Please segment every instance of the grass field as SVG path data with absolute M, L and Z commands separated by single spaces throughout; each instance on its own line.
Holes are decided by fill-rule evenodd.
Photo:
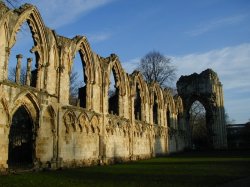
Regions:
M 74 169 L 66 169 L 55 171 L 46 171 L 21 173 L 2 176 L 0 174 L 0 186 L 47 186 L 45 187 L 54 186 L 115 186 L 119 187 L 126 186 L 203 186 L 213 186 L 223 184 L 238 179 L 250 176 L 250 152 L 214 152 L 204 153 L 186 153 L 173 155 L 168 157 L 164 157 L 141 161 L 107 166 L 98 166 Z

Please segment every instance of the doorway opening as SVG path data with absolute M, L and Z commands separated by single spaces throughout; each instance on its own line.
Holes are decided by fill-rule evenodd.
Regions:
M 211 135 L 207 126 L 207 113 L 205 108 L 203 104 L 197 100 L 198 101 L 194 101 L 190 108 L 189 113 L 189 121 L 191 133 L 191 138 L 193 149 L 199 150 L 203 150 L 207 149 L 211 147 L 211 141 L 210 143 Z
M 10 127 L 9 139 L 9 143 L 8 162 L 9 168 L 31 168 L 33 165 L 34 139 L 33 141 L 33 124 L 29 114 L 24 106 L 20 106 L 17 110 L 13 116 L 12 121 L 12 123 Z

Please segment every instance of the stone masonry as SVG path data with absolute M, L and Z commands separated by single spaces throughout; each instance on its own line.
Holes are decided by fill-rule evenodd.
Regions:
M 46 27 L 36 7 L 27 3 L 18 9 L 13 10 L 0 3 L 0 170 L 4 170 L 9 167 L 8 163 L 10 150 L 9 139 L 15 113 L 21 108 L 25 109 L 32 124 L 32 163 L 35 168 L 49 168 L 71 167 L 118 162 L 149 158 L 159 155 L 163 155 L 182 150 L 190 145 L 188 129 L 186 125 L 186 90 L 179 95 L 173 96 L 169 90 L 163 89 L 156 83 L 148 84 L 144 81 L 141 73 L 136 71 L 129 75 L 123 69 L 117 55 L 112 54 L 108 57 L 104 58 L 93 52 L 85 36 L 76 36 L 71 39 L 58 35 L 55 31 Z M 35 54 L 36 59 L 27 59 L 27 70 L 24 86 L 20 81 L 20 64 L 25 61 L 21 55 L 17 55 L 16 77 L 14 82 L 8 81 L 8 67 L 11 48 L 16 44 L 16 36 L 24 22 L 28 23 L 34 42 L 31 51 Z M 82 90 L 83 94 L 74 106 L 69 104 L 69 96 L 70 76 L 76 52 L 80 54 L 85 74 L 85 86 Z M 115 109 L 116 113 L 110 112 L 109 107 L 109 97 L 108 93 L 110 84 L 109 76 L 114 73 L 117 92 L 117 105 Z M 224 127 L 219 129 L 220 123 L 218 115 L 224 116 L 222 110 L 216 113 L 216 131 L 221 133 L 214 141 L 217 149 L 225 146 Z M 218 104 L 217 100 L 223 99 L 223 95 L 217 95 L 223 90 L 215 88 L 212 83 L 215 102 Z M 137 96 L 140 96 L 139 111 L 135 105 Z M 31 63 L 36 63 L 36 69 L 31 71 Z M 220 101 L 219 107 L 223 107 L 223 101 Z M 181 96 L 185 97 L 183 101 Z

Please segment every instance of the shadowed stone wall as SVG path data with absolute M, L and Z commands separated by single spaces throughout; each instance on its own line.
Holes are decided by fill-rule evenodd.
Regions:
M 225 116 L 223 94 L 222 85 L 216 73 L 212 69 L 208 69 L 199 74 L 195 73 L 189 76 L 181 76 L 177 83 L 178 92 L 181 97 L 183 101 L 184 109 L 184 113 L 186 120 L 187 127 L 189 122 L 189 112 L 190 108 L 194 101 L 198 100 L 202 103 L 205 108 L 206 112 L 206 122 L 209 134 L 210 134 L 211 142 L 215 149 L 222 149 L 227 148 L 227 140 L 225 124 Z

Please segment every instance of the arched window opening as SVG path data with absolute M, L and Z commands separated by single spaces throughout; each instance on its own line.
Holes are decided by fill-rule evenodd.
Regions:
M 79 106 L 83 108 L 86 108 L 86 94 L 87 88 L 86 84 L 87 78 L 85 74 L 85 69 L 86 65 L 83 59 L 83 57 L 81 53 L 79 52 L 78 51 L 74 59 L 73 66 L 71 70 L 70 77 L 70 83 L 69 100 L 69 104 L 75 106 Z
M 171 121 L 170 114 L 170 110 L 168 108 L 167 113 L 167 125 L 170 129 L 171 125 Z
M 195 101 L 191 106 L 189 112 L 189 121 L 191 133 L 192 143 L 194 148 L 197 149 L 202 149 L 207 148 L 210 146 L 209 143 L 209 138 L 210 140 L 209 133 L 207 128 L 206 119 L 206 111 L 203 105 L 203 104 L 198 101 Z
M 108 110 L 109 114 L 112 114 L 119 115 L 119 90 L 116 85 L 117 83 L 115 71 L 112 69 L 110 76 L 110 83 L 108 91 L 108 106 L 109 106 Z
M 136 120 L 142 120 L 141 104 L 141 100 L 140 91 L 138 83 L 136 83 L 136 90 L 134 102 L 134 115 Z
M 32 167 L 33 161 L 33 147 L 34 143 L 33 136 L 33 124 L 29 114 L 24 106 L 21 106 L 14 114 L 12 119 L 12 123 L 10 127 L 9 140 L 9 144 L 8 163 L 9 167 Z
M 37 77 L 37 72 L 39 56 L 37 52 L 31 52 L 32 48 L 36 45 L 35 41 L 33 40 L 32 33 L 27 22 L 24 22 L 19 32 L 17 33 L 15 45 L 11 48 L 8 66 L 8 80 L 12 82 L 14 82 L 18 84 L 36 87 Z
M 156 93 L 154 93 L 154 97 L 153 112 L 153 120 L 154 124 L 158 124 L 158 102 L 157 98 Z

